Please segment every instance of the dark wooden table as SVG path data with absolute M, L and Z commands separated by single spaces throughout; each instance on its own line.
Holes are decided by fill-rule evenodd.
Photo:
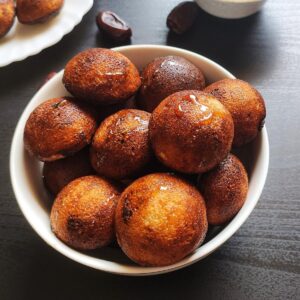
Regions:
M 95 2 L 93 8 L 75 29 L 56 45 L 33 57 L 0 69 L 0 139 L 2 148 L 0 155 L 0 299 L 170 299 L 300 299 L 300 97 L 300 0 L 269 0 L 262 12 L 247 19 L 236 21 L 223 21 L 202 13 L 193 29 L 184 36 L 179 37 L 169 33 L 165 25 L 166 15 L 179 0 L 109 0 Z M 131 278 L 112 275 L 87 268 L 69 260 L 46 245 L 29 226 L 19 209 L 11 188 L 8 165 L 11 140 L 16 123 L 25 106 L 36 91 L 42 80 L 50 71 L 62 69 L 69 58 L 81 50 L 90 47 L 111 47 L 115 45 L 99 35 L 94 22 L 95 15 L 100 8 L 108 8 L 117 12 L 132 25 L 134 34 L 131 43 L 136 44 L 146 43 L 171 45 L 191 50 L 209 57 L 230 70 L 238 77 L 249 81 L 261 91 L 265 98 L 267 106 L 267 125 L 270 141 L 271 159 L 267 182 L 262 196 L 257 206 L 245 224 L 226 244 L 208 258 L 185 269 L 166 275 L 144 278 Z

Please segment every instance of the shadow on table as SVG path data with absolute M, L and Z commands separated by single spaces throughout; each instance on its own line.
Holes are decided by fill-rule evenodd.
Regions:
M 13 299 L 104 299 L 141 299 L 145 300 L 150 299 L 191 299 L 193 295 L 199 295 L 199 288 L 203 291 L 204 284 L 207 296 L 213 284 L 212 272 L 216 272 L 218 261 L 211 256 L 185 269 L 171 273 L 157 276 L 143 277 L 129 277 L 113 275 L 85 267 L 73 262 L 49 249 L 40 253 L 36 253 L 36 256 L 32 258 L 31 264 L 27 264 L 27 269 L 23 270 L 20 282 L 15 283 L 18 289 L 13 291 Z
M 217 62 L 232 72 L 237 76 L 249 80 L 253 78 L 257 81 L 259 78 L 263 78 L 266 74 L 271 73 L 272 68 L 276 59 L 276 37 L 274 33 L 275 24 L 268 21 L 267 16 L 263 16 L 264 12 L 258 13 L 247 18 L 236 20 L 227 20 L 214 17 L 202 11 L 201 12 L 192 29 L 183 35 L 179 35 L 169 32 L 167 36 L 167 44 L 197 52 Z
M 105 48 L 110 48 L 122 46 L 129 45 L 133 44 L 132 43 L 131 39 L 119 42 L 120 41 L 115 41 L 110 38 L 105 34 L 102 32 L 98 31 L 96 35 L 96 45 L 97 43 L 98 47 Z

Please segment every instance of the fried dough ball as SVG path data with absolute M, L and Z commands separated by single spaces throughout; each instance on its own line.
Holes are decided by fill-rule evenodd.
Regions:
M 150 114 L 144 111 L 133 109 L 124 109 L 110 116 L 103 121 L 94 136 L 91 148 L 91 162 L 93 167 L 99 174 L 112 179 L 121 179 L 136 176 L 151 159 L 151 149 L 149 137 L 148 126 L 150 118 Z
M 53 161 L 76 153 L 90 143 L 93 135 L 97 127 L 96 117 L 92 108 L 77 101 L 76 99 L 68 97 L 61 97 L 48 100 L 39 105 L 30 115 L 26 123 L 24 133 L 24 140 L 25 148 L 33 155 L 42 161 Z
M 262 129 L 266 115 L 266 110 L 264 100 L 260 93 L 248 83 L 244 81 L 236 79 L 225 79 L 216 82 L 208 86 L 204 91 L 213 95 L 229 110 L 233 118 L 235 131 L 233 143 L 234 146 L 241 146 L 250 142 L 257 136 L 258 132 Z
M 125 189 L 120 198 L 117 206 L 115 222 L 117 239 L 120 246 L 129 258 L 141 265 L 146 266 L 163 266 L 172 264 L 178 262 L 198 247 L 204 239 L 207 231 L 207 221 L 205 204 L 203 198 L 196 188 L 177 176 L 166 173 L 154 173 L 138 179 Z
M 14 1 L 12 0 L 4 0 L 0 1 L 0 38 L 6 35 L 12 26 L 14 21 L 15 15 L 15 8 Z
M 200 178 L 200 188 L 206 203 L 208 223 L 212 225 L 221 225 L 231 220 L 238 212 L 244 204 L 247 195 L 248 187 L 248 177 L 245 168 L 239 159 L 232 154 L 229 154 L 227 158 L 220 163 L 216 168 L 204 174 Z
M 31 25 L 30 24 L 42 23 L 45 22 L 50 18 L 58 13 L 62 7 L 64 2 L 63 0 L 16 0 L 17 10 L 17 16 L 20 23 Z
M 108 181 L 98 176 L 84 176 L 76 179 L 63 188 L 56 198 L 53 205 L 50 218 L 52 230 L 58 238 L 70 246 L 77 249 L 86 250 L 93 249 L 105 246 L 114 240 L 114 222 L 115 210 L 119 194 L 118 188 Z
M 189 174 L 206 172 L 214 167 L 225 158 L 230 151 L 234 132 L 234 127 L 231 115 L 225 107 L 214 97 L 200 91 L 190 90 L 175 93 L 165 99 L 154 111 L 151 117 L 149 127 L 151 144 L 158 159 L 167 166 L 178 171 Z
M 67 63 L 63 77 L 63 82 L 67 90 L 72 94 L 77 97 L 95 104 L 105 105 L 110 104 L 122 103 L 124 102 L 136 93 L 141 83 L 138 70 L 129 59 L 120 53 L 109 49 L 97 48 L 93 48 L 84 51 L 76 55 Z
M 45 185 L 52 194 L 56 195 L 60 192 L 62 188 L 75 179 L 81 177 L 93 174 L 95 173 L 91 165 L 89 157 L 89 151 L 88 146 L 82 150 L 71 156 L 65 158 L 50 162 L 45 162 L 43 169 L 43 177 Z
M 205 86 L 205 79 L 202 71 L 189 61 L 182 57 L 174 56 L 167 56 L 165 57 L 160 57 L 156 58 L 145 67 L 142 74 L 142 83 L 139 94 L 139 103 L 141 107 L 147 111 L 152 112 L 157 107 L 160 102 L 168 96 L 176 92 L 184 90 L 202 90 Z

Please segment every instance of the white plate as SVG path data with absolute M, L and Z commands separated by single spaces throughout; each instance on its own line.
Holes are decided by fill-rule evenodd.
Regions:
M 37 54 L 44 49 L 53 45 L 60 41 L 64 35 L 72 31 L 73 28 L 78 24 L 93 5 L 93 0 L 65 0 L 64 5 L 57 16 L 45 23 L 32 25 L 24 25 L 18 22 L 16 18 L 13 26 L 7 35 L 0 39 L 0 68 L 14 62 L 23 60 L 28 57 Z
M 41 174 L 41 163 L 29 156 L 24 149 L 23 138 L 24 127 L 28 117 L 36 106 L 48 99 L 68 94 L 62 83 L 63 70 L 61 71 L 41 88 L 31 100 L 25 109 L 17 125 L 13 139 L 10 157 L 10 168 L 12 185 L 19 205 L 24 215 L 33 228 L 48 244 L 59 252 L 73 260 L 90 267 L 100 270 L 125 275 L 134 275 L 138 276 L 165 273 L 185 267 L 205 257 L 214 251 L 233 235 L 246 220 L 254 208 L 261 194 L 267 175 L 269 159 L 269 147 L 266 127 L 262 131 L 246 152 L 246 160 L 251 162 L 249 177 L 249 192 L 245 203 L 241 210 L 227 226 L 216 236 L 201 246 L 190 255 L 179 262 L 170 266 L 145 268 L 138 266 L 125 257 L 119 249 L 108 247 L 91 252 L 80 252 L 69 247 L 60 241 L 51 231 L 49 217 L 50 208 L 48 195 L 43 185 Z M 216 63 L 200 55 L 184 50 L 172 47 L 148 45 L 139 45 L 114 48 L 125 55 L 140 69 L 157 56 L 178 55 L 186 58 L 202 69 L 209 83 L 224 78 L 234 78 L 234 76 Z

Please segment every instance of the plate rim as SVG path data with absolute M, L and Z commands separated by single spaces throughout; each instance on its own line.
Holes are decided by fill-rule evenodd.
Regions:
M 83 18 L 86 14 L 91 8 L 93 6 L 94 0 L 85 0 L 83 1 L 86 5 L 85 9 L 82 10 L 80 15 L 79 18 L 74 21 L 70 27 L 60 27 L 62 28 L 66 28 L 61 30 L 58 35 L 47 43 L 47 41 L 45 44 L 38 47 L 31 51 L 18 53 L 20 54 L 19 55 L 11 56 L 10 57 L 7 61 L 0 63 L 0 68 L 7 66 L 15 62 L 23 61 L 29 57 L 34 56 L 38 54 L 44 50 L 56 44 L 62 40 L 64 36 L 71 32 L 82 20 Z M 18 22 L 16 18 L 14 22 Z

